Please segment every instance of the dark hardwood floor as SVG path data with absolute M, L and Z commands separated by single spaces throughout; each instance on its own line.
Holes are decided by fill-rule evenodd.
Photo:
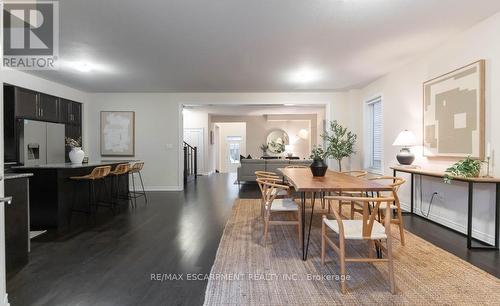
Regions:
M 37 241 L 33 241 L 29 264 L 7 282 L 10 305 L 202 305 L 207 281 L 151 281 L 151 274 L 160 273 L 172 274 L 179 273 L 209 273 L 212 265 L 225 224 L 229 216 L 234 199 L 238 197 L 238 186 L 233 184 L 234 178 L 221 174 L 208 177 L 199 177 L 197 182 L 192 182 L 184 192 L 148 192 L 149 202 L 146 207 L 142 200 L 138 200 L 137 208 L 120 214 L 104 223 L 95 226 L 70 237 L 55 239 L 41 236 Z
M 207 177 L 199 177 L 197 182 L 190 183 L 184 192 L 150 192 L 148 206 L 139 201 L 137 209 L 131 209 L 71 236 L 58 238 L 48 235 L 32 242 L 29 264 L 6 282 L 11 305 L 201 305 L 204 300 L 204 294 L 207 281 L 186 281 L 187 273 L 209 273 L 211 268 L 222 233 L 235 198 L 259 198 L 259 191 L 256 184 L 234 185 L 234 175 L 217 174 Z M 418 217 L 405 216 L 406 229 L 500 278 L 499 251 L 467 251 L 464 236 Z M 157 273 L 169 275 L 173 278 L 176 273 L 183 274 L 184 280 L 171 280 L 159 281 L 151 280 L 151 275 Z

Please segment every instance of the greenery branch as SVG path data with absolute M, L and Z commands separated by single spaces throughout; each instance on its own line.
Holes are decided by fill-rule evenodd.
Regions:
M 349 157 L 355 153 L 354 147 L 357 139 L 357 135 L 353 133 L 346 128 L 340 125 L 336 120 L 330 123 L 329 131 L 326 132 L 322 137 L 325 141 L 327 145 L 326 151 L 328 156 L 338 161 L 339 171 L 342 171 L 342 160 Z
M 444 182 L 450 184 L 454 177 L 462 177 L 466 178 L 473 177 L 478 177 L 480 173 L 481 168 L 483 161 L 473 159 L 469 156 L 464 160 L 462 160 L 454 164 L 450 167 L 445 170 Z
M 77 138 L 76 140 L 72 138 L 68 137 L 65 137 L 65 142 L 67 147 L 68 146 L 72 148 L 79 147 L 81 147 L 81 137 Z

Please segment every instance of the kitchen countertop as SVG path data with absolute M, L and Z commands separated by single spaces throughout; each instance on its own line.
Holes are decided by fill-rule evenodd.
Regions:
M 95 167 L 109 165 L 116 165 L 114 164 L 137 162 L 137 160 L 103 160 L 101 161 L 95 161 L 87 163 L 80 164 L 62 163 L 49 164 L 32 166 L 20 166 L 12 167 L 13 170 L 37 169 L 75 169 L 82 168 Z
M 23 178 L 33 177 L 33 173 L 5 173 L 4 175 L 4 179 L 7 180 Z

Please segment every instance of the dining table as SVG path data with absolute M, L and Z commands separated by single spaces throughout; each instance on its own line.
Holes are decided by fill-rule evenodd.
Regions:
M 392 191 L 392 187 L 387 185 L 383 185 L 367 179 L 356 177 L 336 171 L 328 170 L 324 176 L 316 177 L 312 175 L 311 169 L 307 168 L 280 168 L 279 170 L 283 175 L 285 181 L 293 187 L 295 192 L 300 193 L 301 197 L 301 208 L 302 212 L 301 216 L 302 240 L 302 258 L 305 262 L 307 259 L 310 236 L 314 212 L 314 206 L 317 193 L 322 197 L 326 194 L 337 194 L 345 192 L 357 192 L 364 193 L 377 192 Z M 307 240 L 305 239 L 306 215 L 306 201 L 309 194 L 311 201 L 311 211 L 308 229 Z

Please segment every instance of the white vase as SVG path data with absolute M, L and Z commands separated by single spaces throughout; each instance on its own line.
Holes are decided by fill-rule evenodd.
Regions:
M 69 157 L 72 164 L 80 164 L 83 162 L 84 156 L 84 151 L 79 147 L 73 147 L 71 151 L 69 153 Z

